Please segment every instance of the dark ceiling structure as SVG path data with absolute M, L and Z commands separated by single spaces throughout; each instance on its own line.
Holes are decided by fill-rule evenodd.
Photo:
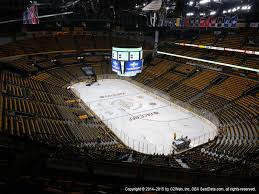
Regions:
M 39 13 L 39 15 L 44 15 L 60 13 L 70 11 L 74 14 L 52 17 L 48 17 L 40 19 L 40 25 L 46 25 L 67 26 L 74 25 L 85 26 L 85 23 L 94 23 L 97 27 L 99 22 L 102 27 L 109 23 L 117 23 L 121 25 L 142 26 L 146 25 L 146 14 L 141 9 L 153 0 L 39 0 L 35 1 L 23 0 L 1 0 L 0 11 L 0 22 L 16 19 L 21 19 L 24 10 L 34 2 L 37 2 Z M 247 18 L 251 21 L 256 21 L 259 17 L 259 0 L 164 0 L 162 5 L 166 12 L 166 17 L 204 17 L 212 15 L 218 16 L 225 15 L 237 15 L 241 17 Z M 15 27 L 21 27 L 22 23 L 21 21 L 19 24 L 15 23 Z M 8 28 L 13 28 L 12 24 L 8 25 L 4 25 Z

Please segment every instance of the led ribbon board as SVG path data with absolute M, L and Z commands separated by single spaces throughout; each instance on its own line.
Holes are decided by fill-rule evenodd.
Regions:
M 172 54 L 174 53 L 169 53 L 165 52 L 157 51 L 158 54 L 171 56 L 181 58 L 193 60 L 207 63 L 215 64 L 223 66 L 225 66 L 233 68 L 245 70 L 255 72 L 259 74 L 259 69 L 257 69 L 241 66 L 230 64 L 219 62 L 208 60 L 202 59 L 191 57 L 186 56 L 182 55 Z
M 259 51 L 244 50 L 240 49 L 225 48 L 221 47 L 210 46 L 204 45 L 189 44 L 187 43 L 174 43 L 174 44 L 183 46 L 192 47 L 207 49 L 215 50 L 226 51 L 236 52 L 240 53 L 244 53 L 252 55 L 259 55 Z
M 112 71 L 116 72 L 118 75 L 123 76 L 134 76 L 142 71 L 143 61 L 143 52 L 141 47 L 139 48 L 123 48 L 113 47 L 112 50 L 112 61 L 111 59 L 112 67 Z

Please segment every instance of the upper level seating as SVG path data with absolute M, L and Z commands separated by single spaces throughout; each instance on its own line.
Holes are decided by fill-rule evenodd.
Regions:
M 219 73 L 211 71 L 202 71 L 202 72 L 198 74 L 198 75 L 186 80 L 186 81 L 183 82 L 183 84 L 199 90 L 201 90 L 203 89 L 210 84 L 210 82 L 216 78 L 216 77 L 220 75 Z
M 38 71 L 37 65 L 36 67 L 33 63 L 29 62 L 28 61 L 26 58 L 21 58 L 23 59 L 19 59 L 12 61 L 12 64 L 10 65 L 17 67 L 19 69 L 24 70 L 29 72 L 33 72 Z
M 216 41 L 216 37 L 212 34 L 201 34 L 194 42 L 193 40 L 193 44 L 202 45 L 214 45 Z
M 112 43 L 111 39 L 107 36 L 94 36 L 95 41 L 96 45 L 96 48 L 100 48 L 109 49 L 113 46 Z
M 255 51 L 258 51 L 258 45 L 259 35 L 258 30 L 254 29 L 239 29 L 234 31 L 222 30 L 220 35 L 214 35 L 213 33 L 209 34 L 206 32 L 199 34 L 196 39 L 191 44 L 204 45 L 208 45 L 227 48 L 240 49 Z M 211 50 L 199 48 L 194 48 L 192 47 L 175 45 L 171 44 L 171 46 L 165 46 L 161 48 L 163 51 L 175 53 L 176 54 L 205 59 L 226 63 L 254 68 L 258 68 L 257 59 L 254 55 L 250 55 L 233 52 L 227 51 Z M 201 63 L 213 67 L 222 68 L 222 66 L 205 63 Z M 183 40 L 179 39 L 172 42 L 186 42 Z M 166 41 L 170 42 L 170 38 L 167 38 Z M 241 70 L 239 70 L 240 73 L 245 73 Z M 254 75 L 253 76 L 258 78 L 258 76 Z
M 244 65 L 245 66 L 252 68 L 259 69 L 259 61 L 258 57 L 249 57 L 249 58 L 245 60 Z
M 182 64 L 180 66 L 176 67 L 174 71 L 179 72 L 183 74 L 187 75 L 191 73 L 197 69 L 195 68 L 197 67 L 188 65 Z
M 43 74 L 33 76 L 32 79 L 39 81 L 45 82 L 51 85 L 57 86 L 61 86 L 61 87 L 67 84 L 67 82 L 65 80 L 61 79 L 60 79 L 56 77 L 50 73 L 46 72 L 42 73 Z
M 245 44 L 244 44 L 243 48 L 246 50 L 252 50 L 259 51 L 258 42 L 259 33 L 257 29 L 250 29 L 245 38 L 246 38 Z
M 35 53 L 57 51 L 72 50 L 95 49 L 111 49 L 112 46 L 127 45 L 142 45 L 147 48 L 150 48 L 149 44 L 144 42 L 143 38 L 139 37 L 134 39 L 134 37 L 129 37 L 128 35 L 122 36 L 107 34 L 103 35 L 99 34 L 89 34 L 85 35 L 85 34 L 80 35 L 64 34 L 55 35 L 36 37 L 23 40 L 19 40 L 12 43 L 9 43 L 1 46 L 0 53 L 0 57 L 4 57 L 16 55 L 19 55 Z
M 222 55 L 218 55 L 215 60 L 215 61 L 220 62 L 226 63 L 229 64 L 238 65 L 242 65 L 241 62 L 243 62 L 243 57 L 238 56 L 233 53 L 229 53 Z
M 234 48 L 236 49 L 241 48 L 244 42 L 245 34 L 239 33 L 237 34 L 232 34 L 226 35 L 223 39 L 219 39 L 219 40 L 216 45 L 216 46 L 230 48 Z
M 243 78 L 237 77 L 229 77 L 229 78 L 209 90 L 208 93 L 213 94 L 219 96 L 228 100 L 232 100 L 241 96 L 243 92 L 259 83 L 255 82 L 257 81 L 248 80 Z M 238 90 L 237 88 L 238 85 Z
M 74 37 L 71 35 L 65 35 L 63 36 L 58 36 L 56 40 L 57 40 L 57 44 L 59 47 L 60 48 L 63 50 L 76 50 L 76 46 L 74 42 Z
M 34 41 L 33 47 L 34 46 L 35 46 L 36 52 L 43 52 L 50 51 L 50 49 L 55 51 L 58 50 L 63 50 L 57 43 L 57 37 L 52 37 L 53 36 L 49 37 L 45 37 L 37 38 L 33 40 L 30 41 Z M 26 41 L 22 41 L 22 43 L 23 45 L 23 42 L 27 42 Z
M 77 57 L 71 57 L 67 58 L 69 57 L 66 57 L 62 58 L 58 58 L 57 61 L 61 63 L 62 64 L 63 64 L 67 65 L 72 64 L 76 62 L 77 62 L 79 61 L 75 58 Z

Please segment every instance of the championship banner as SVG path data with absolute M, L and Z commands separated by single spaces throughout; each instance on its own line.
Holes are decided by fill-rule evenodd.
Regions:
M 23 12 L 23 24 L 39 24 L 38 12 L 37 5 L 33 4 L 31 7 L 27 8 L 27 10 Z
M 189 25 L 190 27 L 194 27 L 195 25 L 195 18 L 190 18 L 189 21 Z
M 176 27 L 175 24 L 175 18 L 168 18 L 164 21 L 163 26 L 166 27 L 174 27 L 172 28 Z
M 205 18 L 200 18 L 200 27 L 205 27 L 205 20 L 206 22 Z
M 259 26 L 259 22 L 252 22 L 254 23 L 250 23 L 250 27 L 253 28 L 258 28 Z
M 200 18 L 195 18 L 195 25 L 193 26 L 198 27 L 200 26 Z
M 185 19 L 183 18 L 181 18 L 180 21 L 180 27 L 184 27 L 184 23 Z
M 211 18 L 210 25 L 210 27 L 216 27 L 216 18 Z
M 209 27 L 213 27 L 222 28 L 220 27 L 229 28 L 234 28 L 245 27 L 248 25 L 250 26 L 248 27 L 258 28 L 259 26 L 259 22 L 254 22 L 249 24 L 247 23 L 238 22 L 238 18 L 237 16 L 229 17 L 225 16 L 227 17 L 222 17 L 214 18 L 210 17 L 206 18 L 200 17 L 194 18 L 196 17 L 180 18 L 167 18 L 164 22 L 163 26 L 166 27 L 202 27 L 200 28 Z
M 180 27 L 180 18 L 176 18 L 175 26 L 178 27 Z
M 189 18 L 185 18 L 184 23 L 184 27 L 189 27 L 190 25 Z
M 216 27 L 221 28 L 223 23 L 223 18 L 222 17 L 218 17 L 217 20 Z
M 205 22 L 205 27 L 210 27 L 211 25 L 211 18 L 210 17 L 206 19 Z
M 229 17 L 225 17 L 224 20 L 224 28 L 228 28 L 231 27 L 231 21 L 230 23 L 231 19 Z
M 236 16 L 232 17 L 230 21 L 231 27 L 232 28 L 236 28 L 237 26 L 237 22 L 238 18 L 239 17 Z

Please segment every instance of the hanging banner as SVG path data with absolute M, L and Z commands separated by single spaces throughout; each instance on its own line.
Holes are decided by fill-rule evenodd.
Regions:
M 200 27 L 200 18 L 195 18 L 195 25 L 193 26 L 197 27 Z
M 221 28 L 223 24 L 223 18 L 222 17 L 218 17 L 217 20 L 216 27 Z
M 200 27 L 205 27 L 205 20 L 206 22 L 205 18 L 200 18 Z
M 237 16 L 233 16 L 231 19 L 230 23 L 231 27 L 232 28 L 236 28 L 237 27 L 237 23 L 238 17 Z
M 184 23 L 185 19 L 183 18 L 181 18 L 180 21 L 180 27 L 184 28 L 182 27 L 184 27 Z
M 206 19 L 205 22 L 205 27 L 210 27 L 211 19 L 210 17 Z
M 189 19 L 189 18 L 185 18 L 184 21 L 184 27 L 189 27 L 190 26 Z
M 189 19 L 190 27 L 194 27 L 195 25 L 195 18 L 191 18 Z
M 259 26 L 259 22 L 252 22 L 254 23 L 250 23 L 250 27 L 253 28 L 258 28 Z
M 210 25 L 210 27 L 216 27 L 216 18 L 211 18 Z
M 38 9 L 36 4 L 35 4 L 31 5 L 31 6 L 27 8 L 27 10 L 23 12 L 23 24 L 39 24 Z
M 180 18 L 176 18 L 175 26 L 178 27 L 180 27 Z
M 247 27 L 258 28 L 259 26 L 259 22 L 255 22 L 248 24 L 250 23 L 246 23 L 239 21 L 238 23 L 238 18 L 237 16 L 229 17 L 225 16 L 227 17 L 220 17 L 216 18 L 210 17 L 206 18 L 202 17 L 197 17 L 177 18 L 166 18 L 164 22 L 163 23 L 163 27 L 173 27 L 171 28 L 178 27 L 182 27 L 180 28 L 187 27 L 197 27 L 206 28 L 210 27 L 223 28 L 221 27 L 228 28 L 234 28 Z
M 231 21 L 229 17 L 225 17 L 224 20 L 224 28 L 228 28 L 232 26 L 231 25 L 230 21 Z

